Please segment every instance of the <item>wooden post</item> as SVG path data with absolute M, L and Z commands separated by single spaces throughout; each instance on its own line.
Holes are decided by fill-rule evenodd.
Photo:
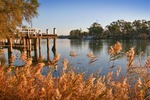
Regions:
M 47 59 L 49 62 L 50 58 L 50 41 L 48 37 L 47 38 Z M 48 33 L 48 28 L 46 31 L 47 35 Z
M 12 52 L 12 38 L 8 38 L 9 48 L 9 52 L 13 53 Z
M 9 66 L 12 66 L 13 64 L 13 62 L 12 59 L 13 61 L 12 56 L 12 52 L 9 52 L 10 48 L 8 48 L 8 62 Z
M 41 31 L 39 29 L 39 37 L 40 35 L 39 42 L 39 57 L 41 57 L 41 34 L 40 33 Z
M 23 38 L 23 49 L 24 47 L 23 51 L 26 51 L 27 46 L 26 48 L 27 45 L 26 42 L 26 38 Z
M 26 39 L 27 43 L 27 57 L 29 57 L 29 38 Z
M 28 52 L 28 44 L 29 46 L 28 42 L 28 38 L 25 38 L 26 44 L 26 49 Z
M 27 57 L 31 57 L 31 39 L 29 38 L 26 39 L 27 45 Z
M 38 50 L 37 52 L 38 48 L 37 50 L 38 46 L 38 38 L 35 38 L 34 44 L 35 42 L 34 46 L 34 50 L 35 60 L 38 60 Z
M 41 57 L 41 38 L 39 38 L 39 57 Z
M 30 37 L 29 40 L 29 57 L 31 57 L 32 45 L 31 46 L 32 43 Z
M 12 54 L 12 38 L 8 38 L 8 45 L 9 43 L 8 51 L 8 55 L 9 65 L 11 66 L 13 63 L 11 58 Z
M 54 36 L 53 43 L 52 51 L 55 57 L 56 54 L 56 38 Z M 55 30 L 56 28 L 53 29 L 53 34 L 55 34 Z

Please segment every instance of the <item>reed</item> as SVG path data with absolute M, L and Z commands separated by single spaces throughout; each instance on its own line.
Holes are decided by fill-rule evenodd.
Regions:
M 84 72 L 82 73 L 76 73 L 73 69 L 69 70 L 66 70 L 70 67 L 68 59 L 67 58 L 63 58 L 62 62 L 63 66 L 60 77 L 53 77 L 51 70 L 47 75 L 43 76 L 41 72 L 45 64 L 41 61 L 37 64 L 33 66 L 32 63 L 32 59 L 30 58 L 27 59 L 25 53 L 22 54 L 21 58 L 25 63 L 24 67 L 19 68 L 17 67 L 12 67 L 6 68 L 8 67 L 2 66 L 0 68 L 0 100 L 29 100 L 33 99 L 46 100 L 139 100 L 150 99 L 150 88 L 149 90 L 150 84 L 150 77 L 148 72 L 144 70 L 140 74 L 139 71 L 134 69 L 134 62 L 133 64 L 134 58 L 134 49 L 130 49 L 126 54 L 128 63 L 127 64 L 127 69 L 129 68 L 130 69 L 130 73 L 127 72 L 127 75 L 123 76 L 121 76 L 121 67 L 119 67 L 116 73 L 112 72 L 108 72 L 108 74 L 103 76 L 95 77 L 92 73 L 86 80 L 85 77 Z M 117 44 L 111 47 L 110 50 L 110 54 L 112 55 L 121 51 L 121 45 L 118 41 Z M 134 79 L 134 86 L 130 82 L 131 79 L 130 76 L 133 72 L 139 74 L 139 77 L 136 79 Z M 145 63 L 140 69 L 145 68 L 143 69 L 149 70 L 149 64 L 150 60 L 149 56 L 147 60 Z M 55 66 L 58 60 L 60 60 L 60 56 L 58 53 L 54 58 L 52 62 L 55 62 Z M 116 77 L 114 80 L 113 75 L 116 75 L 117 79 Z M 132 68 L 132 72 L 131 71 Z

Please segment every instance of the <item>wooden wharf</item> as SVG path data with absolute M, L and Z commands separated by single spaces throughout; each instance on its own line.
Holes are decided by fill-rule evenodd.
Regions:
M 41 49 L 42 49 L 41 46 L 41 40 L 46 39 L 47 43 L 47 61 L 51 60 L 50 59 L 50 39 L 54 40 L 53 41 L 53 45 L 51 49 L 55 57 L 56 53 L 56 44 L 57 34 L 55 34 L 55 27 L 53 30 L 53 34 L 48 34 L 48 30 L 47 28 L 46 33 L 42 33 L 42 35 L 39 30 L 39 32 L 34 34 L 29 32 L 25 33 L 17 34 L 12 37 L 6 39 L 0 40 L 0 44 L 1 48 L 8 48 L 8 58 L 9 56 L 8 60 L 11 56 L 14 48 L 15 49 L 19 49 L 21 51 L 27 51 L 27 57 L 31 57 L 31 51 L 34 50 L 34 59 L 37 60 L 42 56 Z

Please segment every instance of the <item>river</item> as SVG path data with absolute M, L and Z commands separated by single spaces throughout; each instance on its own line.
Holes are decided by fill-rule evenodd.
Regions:
M 63 58 L 67 58 L 71 66 L 77 73 L 82 72 L 86 72 L 86 74 L 96 73 L 99 71 L 100 71 L 100 75 L 104 75 L 107 74 L 108 70 L 111 71 L 116 71 L 120 66 L 122 69 L 122 74 L 125 74 L 126 72 L 126 66 L 127 62 L 125 54 L 132 46 L 133 48 L 134 46 L 136 55 L 135 56 L 135 65 L 140 65 L 138 64 L 144 65 L 147 57 L 150 56 L 150 40 L 134 40 L 136 39 L 131 40 L 103 40 L 105 39 L 99 40 L 77 40 L 61 39 L 57 39 L 56 48 L 56 53 L 61 55 L 60 58 L 59 63 L 58 61 L 57 71 L 53 72 L 53 74 L 57 76 L 58 75 L 60 74 L 62 67 L 62 60 Z M 122 44 L 123 51 L 122 49 L 122 55 L 115 59 L 113 64 L 113 61 L 110 61 L 110 56 L 108 53 L 108 51 L 111 45 L 115 44 L 118 41 Z M 22 65 L 22 63 L 20 59 L 19 58 L 21 53 L 17 50 L 13 50 L 13 55 L 17 56 L 13 64 L 13 65 L 18 66 Z M 44 57 L 44 59 L 47 59 L 47 49 L 46 47 L 47 45 L 45 40 L 43 40 L 42 43 L 42 54 Z M 90 58 L 87 57 L 87 54 L 91 52 L 93 52 L 93 53 L 97 58 L 97 59 L 91 62 Z M 75 51 L 77 55 L 76 57 L 72 57 L 71 58 L 70 53 L 73 49 L 74 53 Z M 43 73 L 47 73 L 49 69 L 48 66 L 45 66 L 42 72 Z M 4 50 L 6 59 L 8 60 L 8 57 L 7 50 Z M 52 60 L 54 56 L 52 50 L 50 53 L 50 57 Z M 34 55 L 34 53 L 32 50 L 32 55 Z M 52 40 L 51 43 L 51 49 L 52 47 Z M 113 65 L 113 68 L 108 68 L 111 67 L 112 67 Z

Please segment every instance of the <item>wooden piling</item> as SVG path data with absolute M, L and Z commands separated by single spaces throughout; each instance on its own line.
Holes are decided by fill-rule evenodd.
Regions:
M 39 39 L 39 59 L 41 56 L 41 31 L 39 29 L 38 35 L 40 36 Z
M 8 52 L 11 52 L 11 54 L 13 49 L 12 48 L 13 43 L 12 45 L 12 38 L 8 38 L 8 42 L 9 46 Z
M 41 57 L 41 38 L 39 38 L 39 57 Z
M 55 57 L 56 54 L 56 38 L 54 36 L 53 43 L 52 51 Z M 55 27 L 53 30 L 53 34 L 55 34 Z
M 13 65 L 12 58 L 12 49 L 13 51 L 12 47 L 13 43 L 12 45 L 12 38 L 8 38 L 8 45 L 9 43 L 8 52 L 8 60 L 9 66 L 12 66 Z
M 50 58 L 50 41 L 48 37 L 47 39 L 47 59 L 49 62 Z M 48 28 L 46 31 L 47 35 L 48 33 Z
M 53 45 L 54 48 L 53 49 L 54 57 L 56 54 L 56 38 L 54 38 L 53 43 L 54 47 Z
M 9 38 L 5 40 L 2 40 L 2 44 L 4 48 L 8 48 L 8 52 L 10 56 L 11 55 L 13 50 L 13 48 L 19 49 L 19 50 L 23 49 L 23 51 L 27 51 L 27 56 L 28 58 L 31 57 L 32 43 L 35 47 L 34 48 L 34 52 L 35 58 L 37 61 L 40 56 L 41 58 L 42 54 L 41 49 L 42 49 L 41 44 L 42 39 L 46 39 L 47 41 L 47 60 L 50 60 L 50 39 L 53 39 L 52 43 L 53 47 L 52 50 L 55 57 L 56 53 L 56 39 L 57 35 L 55 33 L 55 27 L 53 30 L 53 34 L 48 34 L 48 29 L 46 30 L 46 34 L 40 34 L 40 32 L 39 30 L 39 34 L 34 35 L 31 33 L 34 33 L 29 31 L 27 32 L 22 31 L 24 32 L 18 36 L 19 35 L 14 36 L 14 40 L 19 38 L 19 44 L 17 40 L 17 42 L 13 42 L 12 39 L 13 38 Z M 39 57 L 38 57 L 38 53 L 39 53 Z M 34 43 L 31 42 L 34 41 Z M 39 52 L 38 51 L 39 48 Z
M 26 39 L 27 43 L 27 55 L 30 59 L 31 55 L 31 39 L 29 38 Z
M 34 48 L 34 52 L 35 60 L 38 60 L 38 48 L 37 50 L 38 46 L 38 38 L 35 38 L 34 44 L 35 42 Z
M 47 60 L 50 60 L 50 42 L 48 37 L 47 40 Z
M 26 39 L 26 45 L 27 57 L 29 56 L 29 42 L 27 37 Z
M 32 45 L 31 46 L 32 42 L 30 38 L 29 39 L 29 59 L 31 57 Z
M 26 38 L 23 38 L 23 51 L 26 51 L 26 46 L 27 46 L 26 42 Z
M 9 52 L 10 50 L 10 48 L 8 48 L 8 61 L 9 66 L 12 66 L 13 65 L 13 61 L 11 60 L 13 60 L 12 56 L 12 52 Z

